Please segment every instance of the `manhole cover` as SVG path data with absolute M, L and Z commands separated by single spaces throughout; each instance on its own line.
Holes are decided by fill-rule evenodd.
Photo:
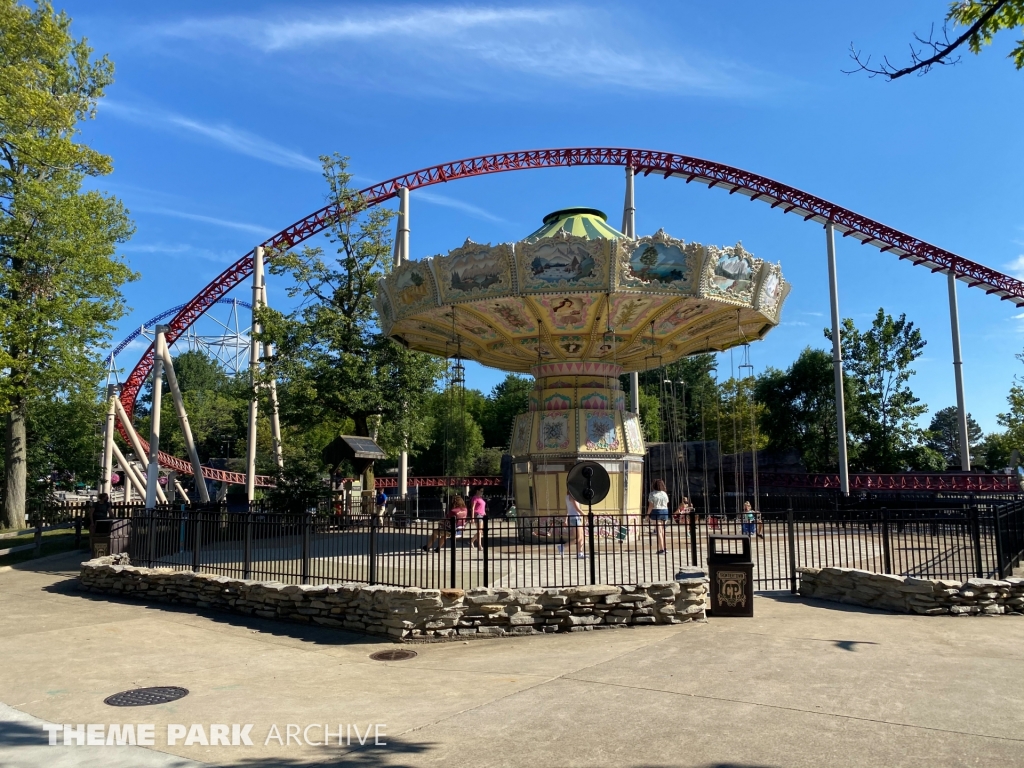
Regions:
M 143 706 L 160 704 L 174 701 L 188 695 L 189 690 L 179 687 L 147 687 L 121 692 L 108 697 L 103 702 L 108 705 L 120 707 Z
M 416 651 L 396 649 L 398 650 L 391 650 L 378 652 L 370 655 L 370 659 L 378 661 L 398 661 L 410 659 L 417 656 Z

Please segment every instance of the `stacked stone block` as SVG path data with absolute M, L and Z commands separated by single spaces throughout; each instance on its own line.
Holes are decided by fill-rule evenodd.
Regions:
M 1024 615 L 1024 579 L 1012 577 L 999 580 L 976 578 L 961 581 L 937 579 L 924 579 L 875 573 L 854 569 L 828 567 L 824 568 L 799 568 L 800 580 L 799 592 L 803 596 L 898 612 L 928 615 Z
M 497 636 L 580 631 L 641 625 L 668 624 L 704 619 L 707 606 L 707 578 L 702 574 L 683 574 L 675 581 L 622 586 L 595 585 L 559 588 L 506 589 L 501 588 L 433 589 L 380 586 L 352 583 L 325 585 L 288 585 L 273 581 L 244 580 L 198 573 L 131 566 L 126 555 L 116 555 L 83 562 L 79 579 L 82 590 L 166 603 L 188 605 L 262 617 L 341 628 L 398 639 L 449 638 L 472 635 Z

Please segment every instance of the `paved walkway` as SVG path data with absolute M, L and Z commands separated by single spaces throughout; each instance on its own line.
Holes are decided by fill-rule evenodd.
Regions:
M 79 765 L 142 766 L 272 766 L 325 765 L 486 767 L 507 765 L 764 767 L 769 766 L 1024 766 L 1024 617 L 932 618 L 887 614 L 823 603 L 807 604 L 785 597 L 757 597 L 754 619 L 711 619 L 708 623 L 499 640 L 397 646 L 330 630 L 219 615 L 199 616 L 165 607 L 97 599 L 74 590 L 75 558 L 63 556 L 0 572 L 0 699 L 11 708 L 0 708 L 0 765 L 29 768 Z M 156 747 L 47 747 L 41 721 L 78 724 L 155 723 Z M 383 724 L 385 746 L 349 744 L 316 747 L 265 741 L 275 724 L 284 742 L 288 725 L 324 724 L 337 727 Z M 167 724 L 251 724 L 252 747 L 166 745 Z M 117 710 L 102 704 L 106 695 L 153 684 L 185 686 L 191 694 L 173 704 Z M 372 662 L 370 652 L 408 646 L 419 653 L 412 661 Z M 307 733 L 316 742 L 323 732 L 315 727 Z

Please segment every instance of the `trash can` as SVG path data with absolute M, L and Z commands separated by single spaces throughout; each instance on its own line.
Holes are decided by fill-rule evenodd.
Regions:
M 100 557 L 127 552 L 131 523 L 131 519 L 104 519 L 95 521 L 91 541 L 92 557 Z
M 715 616 L 753 617 L 753 589 L 751 547 L 751 536 L 708 535 L 708 563 L 711 596 L 710 613 Z

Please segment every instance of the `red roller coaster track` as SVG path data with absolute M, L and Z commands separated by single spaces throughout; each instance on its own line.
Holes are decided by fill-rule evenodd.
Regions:
M 397 196 L 399 188 L 413 189 L 488 174 L 541 168 L 603 165 L 629 167 L 646 176 L 652 173 L 682 178 L 688 183 L 695 181 L 755 200 L 821 224 L 832 222 L 836 231 L 935 272 L 952 273 L 970 287 L 977 287 L 1024 307 L 1024 282 L 957 255 L 793 187 L 735 167 L 678 154 L 648 150 L 617 148 L 567 148 L 523 151 L 480 156 L 426 168 L 376 184 L 361 191 L 367 209 Z M 253 251 L 248 252 L 198 293 L 169 323 L 167 342 L 171 343 L 206 311 L 209 307 L 252 273 Z M 290 248 L 329 227 L 338 215 L 338 208 L 327 205 L 271 237 L 261 245 L 269 249 Z M 120 395 L 126 411 L 131 416 L 141 386 L 153 367 L 153 349 L 151 345 L 128 377 Z M 243 474 L 203 467 L 203 475 L 210 479 L 244 484 Z M 191 464 L 161 451 L 159 463 L 183 474 L 192 474 Z M 260 477 L 257 484 L 269 485 L 269 478 Z

